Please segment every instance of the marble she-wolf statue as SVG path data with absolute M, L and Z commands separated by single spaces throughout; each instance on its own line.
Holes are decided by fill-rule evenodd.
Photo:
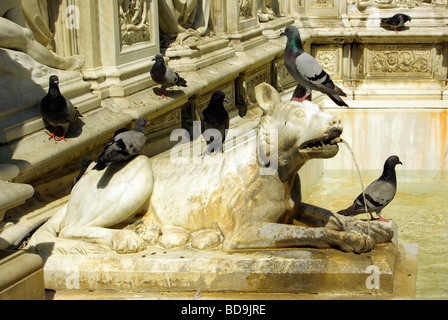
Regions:
M 235 147 L 225 148 L 225 152 L 207 156 L 203 158 L 193 155 L 173 160 L 174 151 L 150 158 L 141 155 L 127 162 L 112 163 L 103 171 L 92 170 L 93 164 L 73 189 L 69 202 L 34 234 L 28 245 L 42 255 L 57 253 L 80 254 L 112 252 L 129 253 L 140 251 L 149 246 L 162 246 L 166 248 L 189 246 L 198 249 L 230 250 L 256 248 L 312 247 L 317 248 L 337 248 L 346 252 L 362 253 L 371 250 L 375 244 L 392 241 L 393 232 L 388 226 L 379 222 L 367 222 L 351 217 L 342 216 L 325 209 L 302 202 L 300 181 L 298 171 L 307 161 L 316 158 L 331 158 L 337 154 L 342 127 L 339 121 L 310 102 L 282 101 L 278 92 L 265 82 L 255 88 L 257 102 L 263 111 L 258 127 L 253 135 Z

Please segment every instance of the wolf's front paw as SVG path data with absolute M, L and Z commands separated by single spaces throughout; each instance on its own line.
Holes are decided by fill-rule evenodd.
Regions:
M 368 252 L 372 250 L 375 244 L 375 240 L 370 236 L 359 232 L 353 231 L 341 231 L 341 235 L 337 245 L 342 251 L 347 252 L 361 253 Z
M 391 241 L 394 235 L 393 231 L 389 224 L 384 222 L 378 221 L 363 221 L 358 219 L 352 218 L 345 221 L 346 230 L 353 230 L 370 236 L 374 239 L 377 244 L 383 243 L 387 243 Z
M 146 245 L 145 241 L 133 231 L 124 229 L 114 233 L 111 239 L 111 243 L 110 247 L 118 253 L 134 253 L 145 249 Z

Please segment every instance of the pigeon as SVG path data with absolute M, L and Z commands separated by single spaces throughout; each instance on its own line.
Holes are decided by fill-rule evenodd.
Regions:
M 291 75 L 300 85 L 306 89 L 306 93 L 300 98 L 294 98 L 294 100 L 303 101 L 310 95 L 312 90 L 317 90 L 328 95 L 338 106 L 349 107 L 339 96 L 347 96 L 341 89 L 334 84 L 330 77 L 321 67 L 314 57 L 304 51 L 298 29 L 294 26 L 287 26 L 284 31 L 280 35 L 287 35 L 287 40 L 284 57 L 285 66 Z
M 214 137 L 210 137 L 210 141 L 207 141 L 207 148 L 202 154 L 203 157 L 211 152 L 211 150 L 220 150 L 222 153 L 223 151 L 222 145 L 225 140 L 227 131 L 229 127 L 229 116 L 227 111 L 224 107 L 223 102 L 229 103 L 228 102 L 225 97 L 225 94 L 221 91 L 217 91 L 213 93 L 213 94 L 208 105 L 202 112 L 200 116 L 201 124 L 201 131 L 203 135 L 206 130 L 211 129 L 216 129 L 221 133 L 222 141 L 214 141 Z
M 152 123 L 145 118 L 139 118 L 136 123 L 133 129 L 128 131 L 122 132 L 118 134 L 105 146 L 103 151 L 96 160 L 96 164 L 93 169 L 98 170 L 103 170 L 109 163 L 119 161 L 124 161 L 129 159 L 138 154 L 142 150 L 146 143 L 145 126 Z
M 165 92 L 166 94 L 166 88 L 171 87 L 175 85 L 185 87 L 187 87 L 187 83 L 185 79 L 179 76 L 179 74 L 169 67 L 164 65 L 164 57 L 160 54 L 156 54 L 154 59 L 151 60 L 156 61 L 150 71 L 151 77 L 156 83 L 161 84 L 161 88 L 162 98 L 166 97 Z
M 93 161 L 90 157 L 88 157 L 83 159 L 81 164 L 81 168 L 78 174 L 74 179 L 72 185 L 72 189 L 76 184 L 82 177 L 86 171 L 89 166 Z
M 386 24 L 393 28 L 394 29 L 396 34 L 398 33 L 398 29 L 404 26 L 404 25 L 407 21 L 411 21 L 411 17 L 405 14 L 399 13 L 398 13 L 393 16 L 388 18 L 383 18 L 381 19 L 381 23 Z
M 338 212 L 340 214 L 346 216 L 351 216 L 366 213 L 366 207 L 368 212 L 369 212 L 372 220 L 376 219 L 372 216 L 372 212 L 375 212 L 381 221 L 387 221 L 390 219 L 385 219 L 380 216 L 381 210 L 390 203 L 395 196 L 397 185 L 395 167 L 398 164 L 402 164 L 398 156 L 392 154 L 385 162 L 382 174 L 379 178 L 368 185 L 364 192 L 364 195 L 362 193 L 357 197 L 352 205 L 346 209 Z M 366 205 L 365 207 L 364 196 L 366 200 Z
M 43 118 L 52 128 L 52 133 L 45 132 L 50 136 L 49 140 L 53 139 L 56 141 L 66 140 L 65 135 L 70 124 L 82 116 L 74 105 L 61 94 L 58 86 L 59 80 L 55 74 L 49 77 L 49 89 L 47 94 L 42 99 L 40 103 L 40 111 Z

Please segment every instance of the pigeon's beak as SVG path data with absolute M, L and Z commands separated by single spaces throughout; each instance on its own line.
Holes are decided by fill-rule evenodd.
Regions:
M 228 103 L 230 102 L 226 99 L 222 100 L 227 103 Z
M 397 164 L 399 164 L 403 165 L 404 164 L 400 161 L 398 161 Z
M 149 125 L 156 125 L 154 123 L 149 120 L 147 120 L 146 124 Z
M 285 32 L 283 30 L 280 34 L 280 36 L 284 36 L 285 34 Z

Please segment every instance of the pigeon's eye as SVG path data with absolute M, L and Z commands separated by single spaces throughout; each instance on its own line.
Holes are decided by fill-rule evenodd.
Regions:
M 289 30 L 289 28 L 286 28 L 285 31 L 288 32 Z

